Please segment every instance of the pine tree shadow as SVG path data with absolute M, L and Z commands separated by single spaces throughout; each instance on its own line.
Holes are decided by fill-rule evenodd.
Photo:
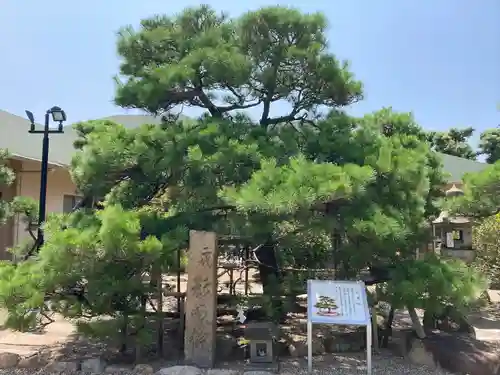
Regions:
M 93 327 L 96 331 L 92 333 L 88 326 L 84 329 L 78 326 L 75 332 L 56 348 L 56 356 L 59 361 L 77 361 L 87 358 L 100 358 L 104 360 L 109 364 L 131 365 L 135 363 L 148 362 L 154 362 L 159 360 L 178 361 L 181 359 L 182 350 L 179 346 L 179 331 L 171 328 L 176 325 L 171 324 L 174 319 L 165 319 L 164 326 L 165 326 L 163 348 L 162 353 L 159 353 L 157 345 L 154 340 L 148 340 L 146 344 L 138 344 L 138 337 L 132 331 L 130 335 L 125 336 L 118 334 L 112 335 L 102 328 L 106 326 L 112 330 L 119 325 L 119 321 L 109 318 L 96 321 Z M 150 321 L 148 324 L 154 325 L 156 321 Z

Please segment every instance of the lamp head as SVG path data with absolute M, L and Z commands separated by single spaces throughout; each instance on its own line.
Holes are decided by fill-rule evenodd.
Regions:
M 60 127 L 62 127 L 62 122 L 66 121 L 66 115 L 64 111 L 60 107 L 54 106 L 47 112 L 50 113 L 54 122 L 59 122 Z
M 35 122 L 33 113 L 31 111 L 27 110 L 25 110 L 25 112 L 30 122 L 30 123 L 34 123 Z
M 35 125 L 35 121 L 34 116 L 32 112 L 28 110 L 25 110 L 25 112 L 30 122 L 30 131 L 34 131 Z

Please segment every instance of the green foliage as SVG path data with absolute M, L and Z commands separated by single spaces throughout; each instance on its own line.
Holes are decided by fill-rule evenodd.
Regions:
M 434 150 L 446 154 L 473 160 L 476 160 L 476 154 L 467 140 L 473 135 L 474 131 L 472 127 L 462 129 L 452 128 L 445 132 L 430 132 L 428 135 L 428 139 Z
M 439 160 L 422 139 L 422 132 L 418 130 L 411 114 L 397 114 L 386 108 L 358 119 L 350 120 L 344 115 L 336 111 L 323 121 L 318 122 L 307 145 L 307 152 L 311 157 L 340 165 L 355 164 L 373 169 L 373 177 L 363 190 L 344 202 L 333 205 L 333 209 L 339 218 L 347 239 L 338 250 L 337 258 L 350 265 L 353 269 L 358 270 L 369 262 L 380 261 L 389 262 L 396 261 L 395 255 L 398 251 L 405 257 L 412 257 L 414 250 L 429 235 L 427 217 L 438 213 L 438 202 L 442 194 L 439 188 L 444 183 L 444 177 Z
M 223 192 L 226 201 L 242 210 L 268 212 L 272 214 L 293 213 L 304 209 L 308 210 L 319 204 L 341 199 L 348 199 L 357 193 L 359 194 L 372 177 L 372 170 L 368 167 L 353 165 L 346 165 L 342 167 L 331 163 L 317 163 L 306 160 L 304 156 L 299 156 L 290 159 L 286 165 L 278 166 L 276 160 L 263 160 L 260 169 L 256 171 L 248 182 L 239 189 L 227 188 Z
M 485 218 L 494 215 L 500 211 L 500 161 L 489 166 L 480 172 L 467 174 L 464 178 L 464 184 L 463 189 L 464 195 L 452 199 L 448 199 L 447 204 L 452 212 L 466 216 L 478 218 Z
M 424 260 L 410 260 L 399 264 L 392 274 L 393 279 L 386 285 L 378 288 L 379 298 L 389 301 L 396 308 L 402 308 L 407 307 L 424 309 L 429 312 L 439 314 L 447 306 L 453 306 L 459 311 L 466 308 L 477 300 L 486 287 L 485 279 L 462 261 L 456 259 L 444 260 L 429 254 Z
M 38 202 L 30 197 L 16 196 L 11 203 L 13 213 L 21 215 L 24 222 L 27 230 L 37 224 L 38 220 Z
M 12 214 L 18 215 L 20 222 L 24 224 L 24 227 L 31 238 L 19 243 L 14 248 L 8 249 L 17 259 L 21 259 L 32 250 L 33 247 L 37 238 L 36 232 L 38 223 L 38 202 L 30 197 L 17 196 L 11 201 L 10 205 Z
M 7 164 L 8 152 L 5 150 L 0 149 L 0 185 L 5 185 L 10 186 L 13 182 L 15 177 L 13 172 Z M 8 202 L 0 198 L 0 225 L 4 224 L 6 219 L 7 219 L 11 216 L 10 206 Z
M 0 274 L 1 278 L 0 287 L 0 305 L 8 310 L 8 317 L 5 326 L 19 330 L 29 330 L 38 326 L 40 321 L 41 315 L 48 309 L 44 302 L 45 280 L 45 275 L 39 264 L 34 260 L 29 260 L 18 265 L 5 261 L 0 262 Z
M 124 211 L 120 206 L 108 206 L 104 210 L 78 218 L 76 214 L 69 216 L 54 217 L 45 224 L 47 242 L 36 257 L 17 265 L 5 263 L 0 270 L 2 280 L 0 287 L 1 305 L 8 309 L 10 318 L 9 323 L 15 328 L 36 323 L 32 317 L 34 310 L 43 311 L 47 309 L 71 318 L 101 315 L 111 316 L 136 313 L 141 305 L 141 298 L 151 290 L 151 286 L 144 282 L 143 275 L 162 260 L 162 245 L 156 238 L 150 237 L 140 240 L 140 223 L 139 214 L 133 211 Z M 63 225 L 68 227 L 64 230 L 60 230 Z M 77 292 L 84 289 L 84 295 Z
M 117 319 L 118 325 L 136 325 L 136 329 L 145 328 L 147 299 L 158 293 L 157 276 L 176 269 L 176 251 L 186 248 L 190 228 L 253 239 L 251 245 L 273 242 L 281 265 L 304 269 L 334 266 L 337 278 L 353 277 L 366 266 L 378 262 L 400 262 L 413 257 L 415 249 L 427 238 L 429 217 L 436 213 L 444 179 L 439 160 L 427 143 L 423 132 L 410 113 L 397 113 L 388 108 L 355 119 L 341 109 L 362 98 L 362 87 L 347 66 L 328 51 L 325 33 L 327 22 L 321 14 L 305 14 L 286 7 L 267 7 L 231 19 L 206 6 L 187 9 L 176 16 L 157 16 L 142 21 L 139 30 L 122 29 L 117 46 L 122 60 L 116 98 L 118 105 L 163 115 L 161 125 L 145 125 L 132 129 L 105 120 L 77 123 L 77 151 L 70 168 L 74 180 L 85 199 L 101 199 L 104 209 L 99 212 L 86 208 L 66 216 L 52 217 L 46 225 L 46 243 L 36 257 L 18 267 L 6 264 L 0 275 L 0 300 L 20 327 L 35 309 L 56 311 L 73 318 L 107 315 Z M 448 280 L 469 298 L 471 276 L 454 273 L 448 264 L 436 260 L 413 264 L 415 269 L 433 268 L 455 275 Z M 300 278 L 281 285 L 275 280 L 261 302 L 274 317 L 286 309 L 275 296 L 288 288 L 296 291 Z M 200 107 L 205 113 L 193 121 L 174 117 L 182 106 Z M 257 121 L 244 109 L 260 110 Z M 86 326 L 87 332 L 99 332 L 99 327 Z M 421 295 L 423 289 L 416 284 L 416 294 Z M 449 291 L 440 284 L 440 293 Z
M 480 139 L 479 146 L 480 154 L 486 155 L 486 161 L 491 164 L 500 161 L 500 128 L 496 128 L 494 129 L 489 129 L 480 134 Z
M 487 276 L 490 282 L 495 286 L 500 285 L 500 214 L 486 218 L 476 226 L 473 228 L 473 247 L 476 251 L 476 257 L 474 261 L 474 266 L 482 273 Z
M 282 7 L 268 7 L 249 12 L 236 19 L 230 19 L 207 6 L 196 8 L 189 8 L 177 16 L 156 16 L 142 21 L 140 29 L 125 28 L 119 33 L 118 52 L 123 59 L 119 72 L 126 80 L 119 79 L 116 101 L 120 106 L 145 109 L 154 113 L 165 113 L 181 104 L 204 108 L 214 116 L 221 116 L 230 111 L 265 105 L 259 122 L 263 125 L 270 125 L 314 115 L 321 105 L 330 107 L 348 105 L 361 98 L 361 85 L 348 70 L 348 64 L 337 60 L 334 55 L 328 53 L 325 32 L 327 25 L 326 19 L 319 13 L 306 15 L 294 9 Z M 282 118 L 270 118 L 270 104 L 286 100 L 293 108 L 289 115 Z
M 412 114 L 412 113 L 395 112 L 390 106 L 366 115 L 361 120 L 366 124 L 368 124 L 383 133 L 385 136 L 390 137 L 396 135 L 403 135 L 416 138 L 418 140 L 423 141 L 427 140 L 428 135 L 416 122 Z
M 47 223 L 46 228 L 47 243 L 40 252 L 38 262 L 45 268 L 47 283 L 47 292 L 61 289 L 69 289 L 76 284 L 85 285 L 86 301 L 62 301 L 57 308 L 66 315 L 78 317 L 84 314 L 104 314 L 112 316 L 117 312 L 124 313 L 133 313 L 138 311 L 141 305 L 141 297 L 148 292 L 150 286 L 144 282 L 143 275 L 162 259 L 162 246 L 159 240 L 150 236 L 140 240 L 140 222 L 139 213 L 132 211 L 125 211 L 119 206 L 109 206 L 101 211 L 74 222 L 69 218 L 68 229 L 61 231 L 61 221 L 55 219 Z
M 84 335 L 85 337 L 107 343 L 116 347 L 122 347 L 145 346 L 153 342 L 154 332 L 153 325 L 154 321 L 145 321 L 144 317 L 138 316 L 129 317 L 122 315 L 113 319 L 105 318 L 100 318 L 89 321 L 80 320 L 76 324 L 78 333 Z
M 14 249 L 8 249 L 9 251 L 17 256 L 21 256 L 31 249 L 36 238 L 34 233 L 35 225 L 37 224 L 38 216 L 38 204 L 34 199 L 27 197 L 16 196 L 13 200 L 9 201 L 0 198 L 0 226 L 4 224 L 10 218 L 14 215 L 19 215 L 19 219 L 24 223 L 26 229 L 32 238 L 25 242 L 18 244 Z M 8 164 L 9 153 L 5 150 L 0 149 L 0 186 L 8 186 L 12 185 L 15 179 L 15 174 Z

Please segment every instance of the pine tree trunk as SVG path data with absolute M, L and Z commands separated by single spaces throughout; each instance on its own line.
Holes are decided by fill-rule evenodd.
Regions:
M 163 356 L 164 331 L 164 327 L 163 304 L 163 291 L 162 272 L 161 268 L 156 272 L 155 279 L 156 277 L 157 297 L 157 352 L 160 357 Z
M 394 307 L 391 306 L 391 307 L 385 327 L 383 334 L 383 336 L 381 346 L 383 348 L 387 348 L 389 343 L 389 339 L 392 335 L 392 326 L 394 318 L 395 311 Z
M 262 284 L 263 290 L 264 295 L 272 295 L 276 288 L 277 284 L 281 283 L 281 274 L 279 270 L 275 253 L 275 249 L 274 245 L 271 241 L 267 241 L 262 247 L 255 252 L 256 257 L 259 262 L 259 277 Z
M 426 338 L 426 334 L 424 329 L 417 314 L 415 309 L 412 307 L 408 307 L 408 311 L 411 319 L 413 327 L 418 338 L 422 339 Z
M 268 240 L 264 245 L 255 252 L 255 256 L 259 262 L 259 276 L 263 290 L 263 295 L 267 296 L 271 302 L 271 310 L 279 315 L 279 319 L 280 321 L 284 319 L 284 313 L 283 304 L 281 298 L 277 298 L 283 281 L 282 273 L 279 269 L 275 252 L 275 247 L 272 240 Z
M 146 314 L 147 300 L 147 296 L 145 295 L 141 299 L 140 317 L 142 321 L 138 326 L 136 330 L 135 351 L 135 358 L 137 363 L 141 363 L 140 362 L 142 358 L 142 352 L 143 344 L 140 339 L 140 331 L 146 328 Z
M 436 318 L 435 314 L 431 312 L 426 310 L 424 313 L 423 322 L 424 331 L 425 330 L 428 332 L 434 330 L 436 327 Z
M 120 331 L 121 340 L 119 349 L 120 353 L 125 353 L 127 350 L 128 333 L 129 317 L 127 313 L 123 313 L 123 322 L 122 327 Z

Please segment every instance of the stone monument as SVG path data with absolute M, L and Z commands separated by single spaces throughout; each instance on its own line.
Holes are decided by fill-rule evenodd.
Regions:
M 186 361 L 200 367 L 210 368 L 214 366 L 215 358 L 217 291 L 217 238 L 215 233 L 191 230 L 190 235 L 187 270 L 188 274 L 185 308 L 185 336 L 184 351 Z

